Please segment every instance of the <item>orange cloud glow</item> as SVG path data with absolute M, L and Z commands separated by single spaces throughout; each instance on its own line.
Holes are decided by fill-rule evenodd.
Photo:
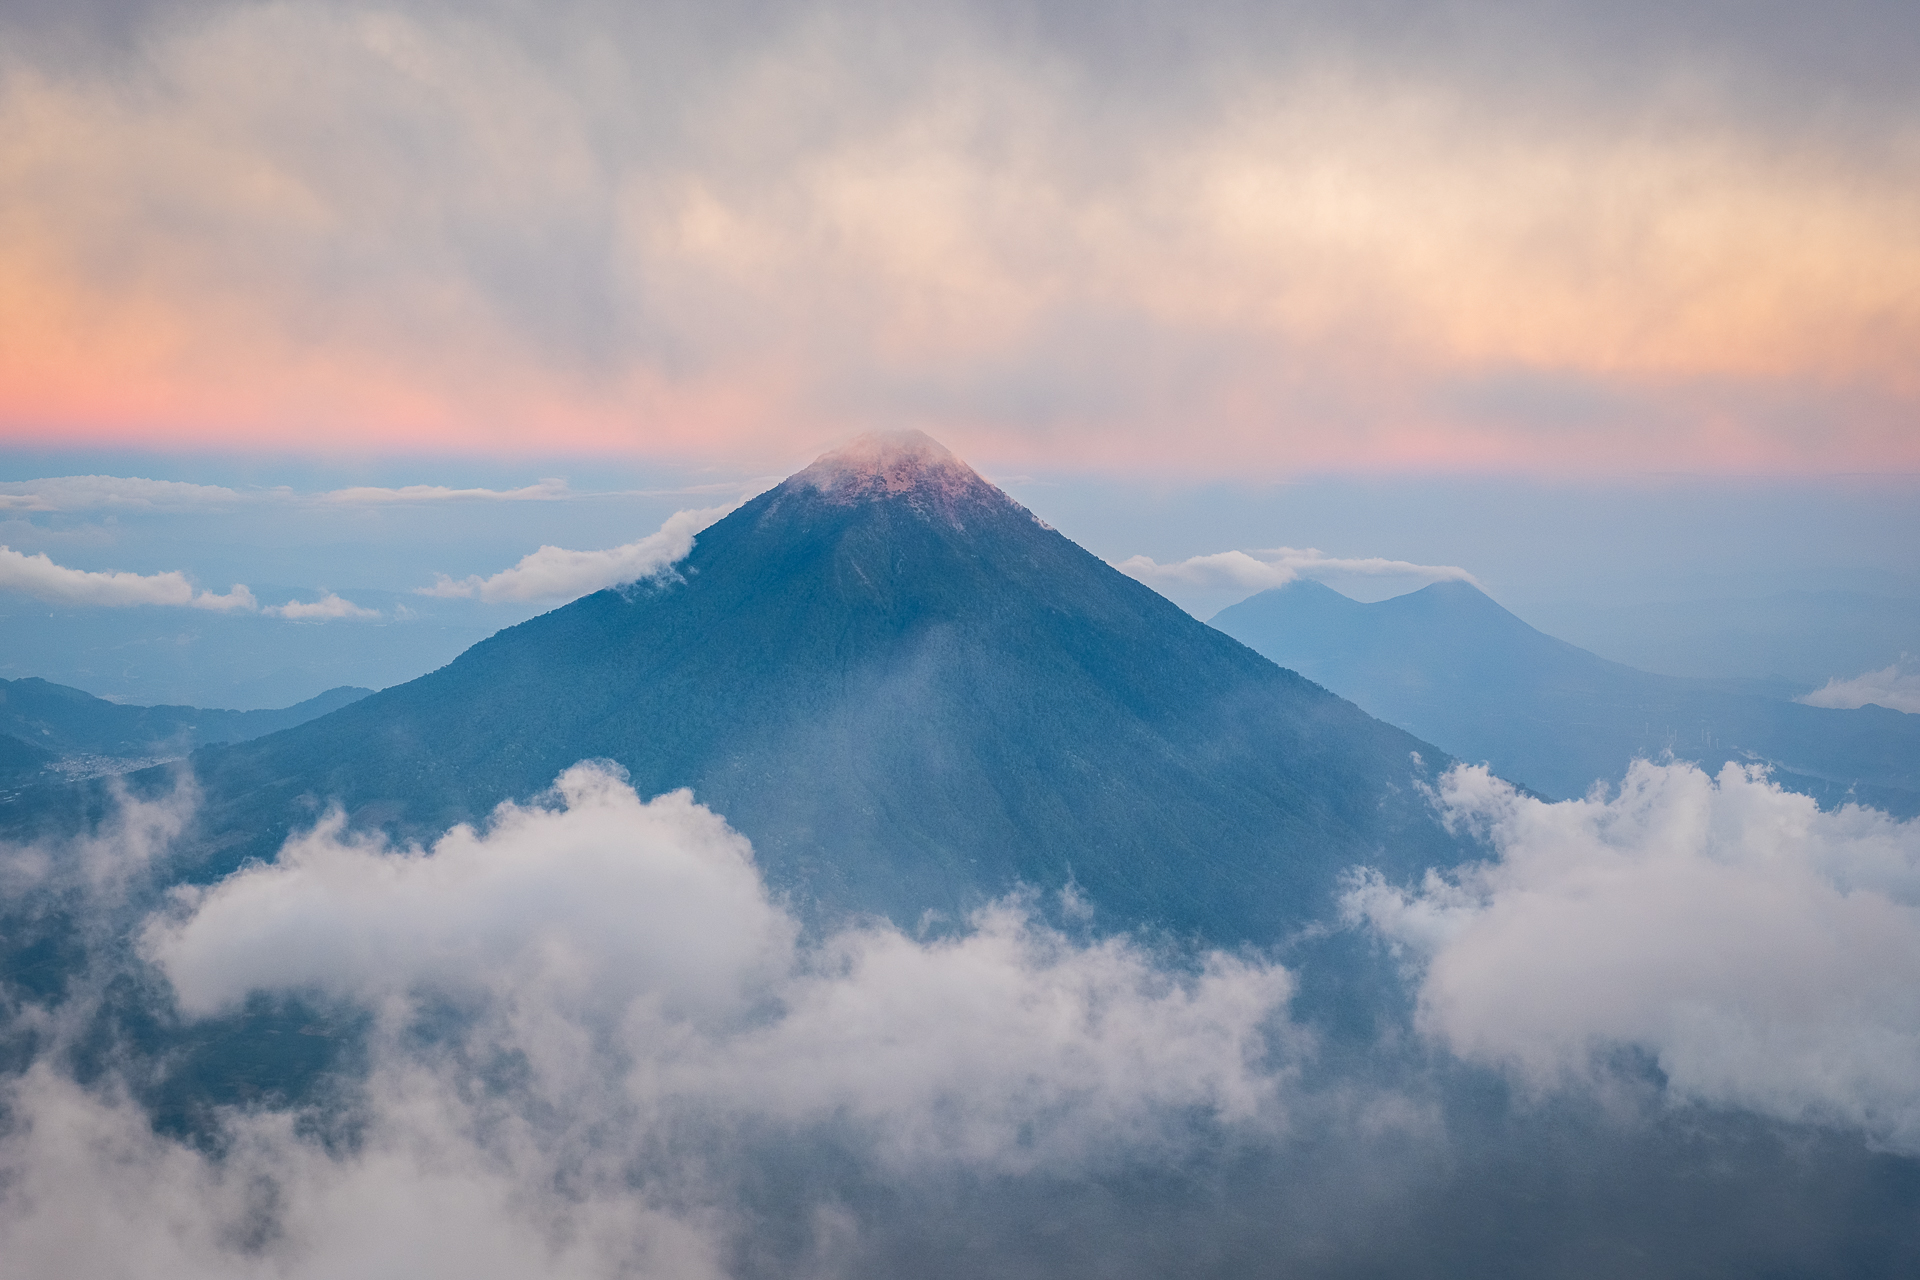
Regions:
M 1109 165 L 1079 163 L 1081 139 L 1045 88 L 984 63 L 898 106 L 798 141 L 762 139 L 794 85 L 833 82 L 752 68 L 723 84 L 684 147 L 612 158 L 595 151 L 596 109 L 558 74 L 477 28 L 277 6 L 172 34 L 149 53 L 161 85 L 140 91 L 15 68 L 0 98 L 0 430 L 11 442 L 245 449 L 758 455 L 869 425 L 918 425 L 1008 460 L 1204 473 L 1435 468 L 1560 473 L 1662 470 L 1786 473 L 1920 469 L 1920 165 L 1897 147 L 1874 165 L 1722 124 L 1589 128 L 1562 120 L 1511 123 L 1462 94 L 1413 87 L 1390 94 L 1331 74 L 1243 92 L 1233 108 L 1178 132 L 1130 140 Z

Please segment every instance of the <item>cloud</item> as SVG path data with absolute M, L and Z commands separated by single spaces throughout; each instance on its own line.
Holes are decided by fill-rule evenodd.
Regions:
M 225 595 L 195 588 L 184 572 L 170 571 L 149 575 L 120 572 L 96 572 L 72 569 L 56 564 L 44 552 L 29 556 L 0 545 L 0 590 L 18 591 L 58 604 L 95 607 L 180 606 L 226 613 L 257 612 L 290 620 L 305 621 L 379 617 L 378 611 L 361 607 L 329 591 L 313 603 L 297 601 L 262 608 L 247 586 L 235 583 Z
M 458 1274 L 466 1278 L 1156 1274 L 1343 1266 L 1367 1274 L 1480 1275 L 1490 1248 L 1539 1274 L 1598 1249 L 1653 1258 L 1646 1274 L 1693 1274 L 1707 1261 L 1905 1257 L 1903 1219 L 1879 1211 L 1909 1200 L 1911 1165 L 1870 1165 L 1817 1132 L 1762 1133 L 1691 1113 L 1660 1141 L 1658 1116 L 1615 1109 L 1591 1124 L 1540 1107 L 1488 1115 L 1485 1080 L 1468 1080 L 1469 1103 L 1444 1110 L 1427 1068 L 1392 1053 L 1317 1055 L 1314 1036 L 1287 1019 L 1294 974 L 1258 955 L 1194 954 L 1050 927 L 1032 896 L 992 904 L 961 928 L 925 938 L 860 920 L 809 932 L 759 878 L 748 843 L 682 791 L 644 802 L 609 768 L 586 763 L 562 774 L 553 793 L 420 848 L 394 849 L 329 817 L 266 864 L 153 901 L 110 892 L 113 919 L 88 926 L 100 959 L 75 974 L 58 1009 L 0 1005 L 11 1044 L 31 1034 L 35 1060 L 0 1077 L 0 1225 L 8 1275 L 194 1277 Z M 361 1026 L 339 1072 L 293 1100 L 268 1094 L 197 1114 L 193 1141 L 155 1123 L 152 1070 L 225 1078 L 231 1044 L 276 1042 L 257 1019 L 283 1015 L 300 1055 Z M 123 882 L 164 861 L 192 797 L 141 807 L 99 838 L 86 876 Z M 65 1064 L 112 1041 L 128 991 L 171 996 L 189 1021 L 163 1049 L 126 1039 L 127 1087 L 110 1071 L 78 1084 Z M 76 860 L 52 849 L 7 882 L 4 912 L 50 886 L 70 918 Z M 1463 774 L 1445 800 L 1458 822 L 1498 822 L 1498 792 Z M 1853 859 L 1854 876 L 1898 880 L 1897 860 Z M 140 1035 L 168 1034 L 174 1013 L 155 1006 Z M 135 949 L 156 966 L 123 968 Z
M 1090 458 L 1136 472 L 1232 475 L 1359 469 L 1634 473 L 1656 452 L 1674 468 L 1785 473 L 1912 468 L 1919 259 L 1907 233 L 1919 180 L 1906 143 L 1920 110 L 1887 61 L 1911 39 L 1883 3 L 1815 28 L 1780 16 L 1731 25 L 1636 5 L 1627 19 L 1559 5 L 1544 17 L 1511 5 L 1205 5 L 1145 18 L 985 2 L 923 10 L 845 0 L 800 7 L 557 4 L 533 43 L 512 6 L 163 3 L 123 37 L 71 62 L 27 41 L 9 44 L 0 115 L 0 334 L 6 429 L 22 439 L 251 446 L 264 424 L 303 451 L 424 447 L 784 457 L 794 437 L 913 421 L 1014 469 Z M 139 66 L 154 94 L 128 98 L 126 67 Z
M 522 558 L 516 566 L 483 579 L 476 574 L 457 581 L 443 574 L 432 587 L 416 589 L 418 594 L 439 597 L 475 597 L 488 601 L 518 601 L 578 596 L 662 574 L 691 551 L 695 535 L 734 508 L 730 505 L 677 512 L 668 518 L 657 532 L 627 545 L 596 551 L 578 551 L 546 545 Z
M 218 1016 L 258 991 L 368 1010 L 370 1062 L 346 1109 L 355 1137 L 330 1143 L 324 1113 L 260 1105 L 218 1116 L 218 1154 L 157 1134 L 143 1110 L 110 1086 L 83 1090 L 55 1068 L 57 1052 L 0 1084 L 0 1218 L 10 1275 L 118 1274 L 134 1259 L 145 1276 L 449 1274 L 477 1277 L 740 1274 L 728 1253 L 743 1230 L 763 1249 L 794 1233 L 829 1252 L 795 1273 L 843 1274 L 833 1260 L 861 1228 L 834 1183 L 845 1174 L 946 1202 L 949 1187 L 1029 1177 L 1037 1188 L 1143 1165 L 1173 1167 L 1233 1133 L 1260 1142 L 1285 1131 L 1291 1082 L 1290 973 L 1268 962 L 1216 954 L 1183 963 L 1120 938 L 1072 940 L 1038 920 L 1031 899 L 993 904 L 959 932 L 917 940 L 882 922 L 855 923 L 810 940 L 759 878 L 748 843 L 682 791 L 645 802 L 607 768 L 586 763 L 564 772 L 544 806 L 502 806 L 483 829 L 455 828 L 428 850 L 392 850 L 331 820 L 291 842 L 274 865 L 253 865 L 214 885 L 180 889 L 138 936 L 189 1017 Z M 794 1164 L 803 1217 L 787 1226 L 751 1222 L 784 1161 Z
M 1156 589 L 1185 588 L 1254 592 L 1282 586 L 1299 578 L 1333 573 L 1415 577 L 1435 581 L 1477 581 L 1470 572 L 1456 566 L 1435 566 L 1375 557 L 1357 558 L 1330 557 L 1317 549 L 1278 548 L 1248 552 L 1236 550 L 1193 557 L 1165 565 L 1141 554 L 1116 563 L 1115 568 Z
M 721 1280 L 712 1221 L 651 1204 L 645 1194 L 600 1182 L 581 1192 L 539 1184 L 536 1153 L 513 1150 L 512 1134 L 493 1144 L 467 1128 L 460 1099 L 424 1083 L 398 1080 L 378 1104 L 360 1150 L 335 1155 L 298 1129 L 296 1114 L 284 1110 L 231 1116 L 222 1135 L 228 1149 L 218 1158 L 155 1132 L 146 1115 L 124 1098 L 84 1090 L 41 1065 L 0 1087 L 0 1098 L 21 1122 L 0 1145 L 0 1215 L 8 1240 L 7 1274 L 24 1278 L 138 1276 L 158 1280 L 367 1275 L 455 1275 L 482 1280 L 581 1280 L 614 1275 Z
M 573 497 L 564 479 L 549 478 L 532 485 L 510 490 L 475 488 L 456 489 L 434 485 L 412 485 L 395 488 L 363 486 L 330 491 L 319 495 L 319 500 L 330 503 L 368 505 L 453 501 L 552 501 Z
M 766 893 L 747 843 L 683 790 L 643 804 L 621 779 L 597 765 L 578 765 L 559 778 L 555 808 L 502 807 L 484 832 L 456 827 L 430 850 L 399 853 L 345 835 L 337 818 L 290 844 L 276 863 L 243 871 L 210 888 L 178 890 L 173 914 L 149 925 L 141 947 L 168 977 L 189 1015 L 216 1015 L 258 990 L 316 990 L 382 1009 L 433 996 L 493 1011 L 486 1032 L 528 1059 L 544 1087 L 574 1087 L 596 1028 L 614 1028 L 622 1104 L 652 1115 L 676 1107 L 792 1126 L 850 1122 L 887 1159 L 918 1166 L 934 1160 L 999 1171 L 1072 1165 L 1167 1141 L 1194 1108 L 1232 1124 L 1271 1120 L 1278 1100 L 1267 1035 L 1292 992 L 1291 975 L 1276 966 L 1217 954 L 1183 977 L 1123 939 L 1078 944 L 1046 927 L 1018 900 L 984 909 L 958 937 L 919 942 L 882 923 L 847 928 L 802 946 L 797 922 Z
M 1688 764 L 1632 766 L 1618 795 L 1551 804 L 1522 796 L 1481 768 L 1459 768 L 1447 776 L 1439 799 L 1451 821 L 1487 831 L 1498 858 L 1408 889 L 1365 876 L 1346 897 L 1346 910 L 1421 967 L 1418 1025 L 1464 1058 L 1506 1067 L 1540 1090 L 1599 1075 L 1608 1056 L 1632 1047 L 1653 1057 L 1674 1099 L 1857 1130 L 1887 1149 L 1920 1151 L 1920 824 L 1849 806 L 1829 813 L 1733 764 L 1713 779 Z
M 1901 712 L 1920 713 L 1920 669 L 1907 671 L 1904 661 L 1846 680 L 1834 677 L 1823 687 L 1797 699 L 1801 703 L 1818 707 L 1853 709 L 1868 705 L 1876 705 Z
M 249 500 L 251 496 L 220 486 L 124 477 L 91 475 L 0 482 L 0 511 L 41 512 L 92 510 L 181 510 L 231 506 Z
M 68 568 L 55 563 L 44 553 L 27 556 L 0 545 L 0 590 L 18 591 L 58 604 L 115 607 L 150 605 L 183 606 L 220 612 L 253 611 L 259 607 L 247 586 L 236 584 L 224 596 L 195 588 L 185 574 L 175 570 L 145 576 L 127 572 L 93 572 Z
M 380 611 L 359 606 L 331 592 L 327 592 L 319 600 L 311 602 L 292 601 L 283 605 L 267 607 L 261 612 L 291 620 L 306 621 L 318 621 L 348 618 L 372 618 L 380 616 Z

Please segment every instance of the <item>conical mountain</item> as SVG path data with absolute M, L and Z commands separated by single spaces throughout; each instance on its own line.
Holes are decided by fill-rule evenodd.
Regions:
M 1597 781 L 1617 783 L 1634 759 L 1673 756 L 1716 771 L 1727 762 L 1768 764 L 1775 781 L 1832 805 L 1856 800 L 1904 816 L 1920 815 L 1920 716 L 1877 707 L 1842 709 L 1809 706 L 1743 689 L 1737 683 L 1659 675 L 1615 663 L 1538 631 L 1467 582 L 1443 582 L 1391 599 L 1362 604 L 1321 584 L 1303 580 L 1264 592 L 1216 614 L 1211 625 L 1324 684 L 1379 717 L 1551 795 L 1581 796 Z
M 822 459 L 707 529 L 671 577 L 598 593 L 489 638 L 443 669 L 288 732 L 194 757 L 204 792 L 205 875 L 263 855 L 325 803 L 338 800 L 355 821 L 421 837 L 547 787 L 562 769 L 586 757 L 617 760 L 644 796 L 686 786 L 750 838 L 773 883 L 821 910 L 879 911 L 910 925 L 929 911 L 958 913 L 1021 882 L 1048 890 L 1073 881 L 1113 925 L 1149 923 L 1220 940 L 1269 939 L 1328 908 L 1341 870 L 1358 861 L 1406 871 L 1459 856 L 1416 786 L 1447 762 L 1440 753 L 1215 631 L 1072 543 L 921 433 L 866 437 Z

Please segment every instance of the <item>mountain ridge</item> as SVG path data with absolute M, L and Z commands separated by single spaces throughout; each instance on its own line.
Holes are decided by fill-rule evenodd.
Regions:
M 1727 762 L 1767 765 L 1780 783 L 1830 805 L 1856 800 L 1906 817 L 1920 812 L 1920 718 L 1876 707 L 1845 710 L 1811 707 L 1739 688 L 1736 683 L 1650 673 L 1608 660 L 1530 626 L 1469 583 L 1440 583 L 1385 601 L 1361 604 L 1319 583 L 1303 580 L 1258 594 L 1213 616 L 1212 625 L 1352 699 L 1370 712 L 1549 795 L 1580 796 L 1597 781 L 1616 782 L 1631 758 L 1672 756 L 1716 770 Z
M 0 736 L 7 736 L 49 753 L 55 759 L 77 755 L 148 756 L 164 751 L 183 754 L 208 743 L 240 741 L 278 731 L 324 715 L 373 692 L 356 686 L 339 686 L 285 708 L 239 711 L 166 704 L 146 706 L 111 702 L 79 689 L 32 676 L 12 680 L 0 679 Z

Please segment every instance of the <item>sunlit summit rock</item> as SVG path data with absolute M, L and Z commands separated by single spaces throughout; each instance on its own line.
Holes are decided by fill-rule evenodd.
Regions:
M 877 498 L 904 497 L 921 508 L 951 510 L 968 501 L 1011 504 L 1012 500 L 977 474 L 942 445 L 917 429 L 865 434 L 822 456 L 788 482 L 795 490 L 810 488 L 831 502 L 848 505 Z

